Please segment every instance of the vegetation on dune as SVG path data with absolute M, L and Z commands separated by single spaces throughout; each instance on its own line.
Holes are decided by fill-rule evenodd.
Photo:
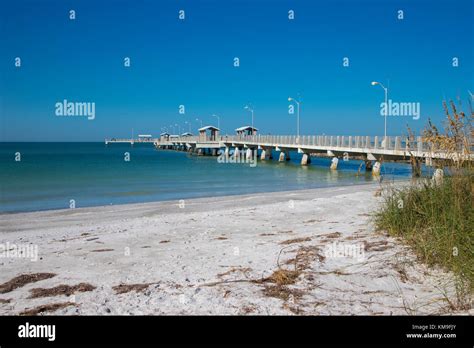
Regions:
M 444 175 L 436 179 L 423 178 L 406 187 L 390 189 L 381 208 L 375 215 L 375 224 L 379 230 L 385 230 L 391 235 L 401 237 L 412 247 L 419 259 L 431 266 L 441 266 L 455 275 L 456 302 L 448 301 L 452 309 L 466 309 L 471 307 L 470 298 L 474 291 L 474 173 L 472 161 L 468 160 L 471 154 L 473 131 L 472 125 L 473 113 L 468 117 L 462 112 L 458 112 L 453 102 L 451 102 L 451 114 L 447 105 L 443 104 L 448 121 L 442 134 L 430 121 L 423 135 L 423 141 L 427 143 L 431 153 L 442 152 L 449 154 L 449 159 L 433 160 L 433 169 L 441 170 Z

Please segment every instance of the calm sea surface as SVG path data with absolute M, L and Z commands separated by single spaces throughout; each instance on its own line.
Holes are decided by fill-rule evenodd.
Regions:
M 275 159 L 265 162 L 259 161 L 257 167 L 252 167 L 248 164 L 219 164 L 216 157 L 200 157 L 170 150 L 157 150 L 150 144 L 111 144 L 107 146 L 103 143 L 0 143 L 0 212 L 30 211 L 69 208 L 70 200 L 74 200 L 77 207 L 169 200 L 176 200 L 198 197 L 229 195 L 358 184 L 373 181 L 372 175 L 362 168 L 360 177 L 356 175 L 362 161 L 339 161 L 338 171 L 329 171 L 330 158 L 312 158 L 312 164 L 306 167 L 299 165 L 301 155 L 291 153 L 291 162 L 277 163 L 278 154 L 274 154 Z M 411 168 L 405 164 L 386 163 L 381 167 L 384 178 L 395 180 L 409 178 L 411 174 Z M 124 152 L 130 152 L 130 162 L 124 161 Z M 21 153 L 21 161 L 15 161 L 16 152 Z

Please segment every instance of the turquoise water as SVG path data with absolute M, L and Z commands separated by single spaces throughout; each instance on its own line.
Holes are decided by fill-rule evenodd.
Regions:
M 30 211 L 69 208 L 70 200 L 74 200 L 76 207 L 183 199 L 197 197 L 216 196 L 313 188 L 357 184 L 373 181 L 372 175 L 362 168 L 362 176 L 356 176 L 361 161 L 340 161 L 337 172 L 329 170 L 330 158 L 312 158 L 312 164 L 306 167 L 299 165 L 301 155 L 291 152 L 291 161 L 283 163 L 273 160 L 265 162 L 259 161 L 257 167 L 252 167 L 248 164 L 223 164 L 217 162 L 217 157 L 200 157 L 170 150 L 157 150 L 150 144 L 111 144 L 107 146 L 103 143 L 0 143 L 0 212 Z M 387 179 L 404 179 L 411 176 L 411 168 L 405 164 L 386 163 L 382 167 L 382 172 Z M 124 152 L 130 152 L 130 162 L 124 161 Z M 15 161 L 15 155 L 18 151 L 21 155 L 21 161 Z

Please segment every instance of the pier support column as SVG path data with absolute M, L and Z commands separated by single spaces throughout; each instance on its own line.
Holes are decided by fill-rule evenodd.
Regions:
M 198 149 L 197 150 L 197 155 L 199 156 L 203 156 L 204 154 L 203 155 L 203 150 L 204 149 L 200 148 Z
M 218 149 L 211 149 L 211 155 L 213 156 L 217 156 L 218 154 Z
M 330 169 L 333 170 L 337 170 L 338 163 L 339 161 L 337 157 L 333 157 L 331 162 Z
M 444 179 L 444 173 L 442 169 L 438 168 L 439 169 L 436 169 L 431 180 L 433 185 L 438 186 L 439 186 L 443 183 Z
M 310 154 L 304 153 L 302 157 L 301 164 L 302 165 L 306 166 L 307 165 L 311 163 L 311 159 L 309 155 Z
M 235 147 L 234 154 L 234 159 L 240 159 L 240 151 L 238 147 Z
M 263 148 L 261 154 L 261 160 L 273 159 L 272 158 L 272 153 L 271 148 L 269 149 Z
M 279 157 L 279 162 L 284 162 L 285 160 L 285 152 L 281 151 Z
M 375 176 L 379 176 L 380 174 L 381 167 L 381 163 L 377 161 L 376 161 L 374 165 L 373 164 L 372 175 Z
M 285 159 L 286 161 L 290 161 L 290 152 L 289 151 L 285 151 Z
M 366 172 L 368 172 L 372 171 L 373 167 L 372 161 L 370 160 L 365 160 L 365 168 Z
M 253 153 L 251 148 L 247 148 L 246 153 L 246 160 L 252 160 L 252 157 Z
M 431 157 L 426 157 L 425 160 L 425 164 L 428 168 L 428 166 L 433 166 L 433 162 Z

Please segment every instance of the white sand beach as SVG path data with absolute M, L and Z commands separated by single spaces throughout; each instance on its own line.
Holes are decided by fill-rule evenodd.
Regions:
M 43 314 L 76 315 L 155 315 L 166 314 L 203 315 L 274 315 L 397 315 L 450 313 L 443 292 L 451 293 L 450 275 L 439 270 L 430 269 L 416 261 L 412 252 L 400 241 L 375 230 L 370 221 L 370 216 L 383 198 L 374 194 L 380 187 L 379 183 L 355 186 L 201 199 L 1 215 L 0 243 L 12 245 L 37 245 L 38 261 L 16 257 L 0 257 L 0 285 L 22 274 L 53 273 L 49 278 L 0 292 L 0 315 L 14 315 L 45 305 L 66 303 Z M 51 288 L 61 285 L 75 286 L 81 283 L 91 285 L 57 295 L 29 298 L 34 288 Z M 122 284 L 136 286 L 116 288 Z

